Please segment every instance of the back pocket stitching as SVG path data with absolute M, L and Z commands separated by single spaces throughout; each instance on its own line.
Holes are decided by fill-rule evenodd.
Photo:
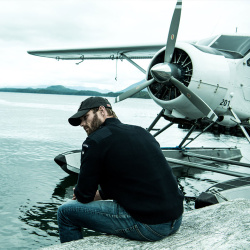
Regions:
M 168 235 L 162 235 L 155 231 L 149 226 L 146 224 L 144 224 L 145 227 L 154 234 L 160 237 L 164 237 L 163 238 L 167 236 Z
M 137 225 L 135 225 L 132 227 L 124 229 L 119 229 L 115 231 L 117 232 L 119 236 L 127 238 L 131 238 L 132 237 L 128 237 L 127 234 L 129 232 L 137 232 L 137 234 L 148 241 L 152 241 L 142 234 Z M 125 236 L 121 236 L 120 234 L 121 233 Z

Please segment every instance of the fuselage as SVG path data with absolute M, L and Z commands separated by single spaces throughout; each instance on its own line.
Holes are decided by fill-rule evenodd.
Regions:
M 191 76 L 186 81 L 185 85 L 211 107 L 218 116 L 230 116 L 228 107 L 232 108 L 239 118 L 243 120 L 249 119 L 250 115 L 250 54 L 249 49 L 250 37 L 228 36 L 219 36 L 199 43 L 176 43 L 175 52 L 173 56 L 172 63 L 176 64 L 182 72 L 180 75 L 185 75 L 188 71 Z M 203 117 L 203 114 L 184 96 L 180 94 L 172 95 L 177 92 L 173 87 L 169 87 L 169 92 L 166 86 L 164 94 L 161 95 L 151 87 L 149 87 L 149 93 L 152 99 L 159 105 L 165 109 L 165 115 L 191 120 Z M 149 73 L 152 66 L 162 60 L 165 48 L 162 48 L 153 58 L 147 72 L 147 79 L 151 79 Z M 189 67 L 184 67 L 189 60 Z M 227 44 L 232 43 L 232 48 Z M 226 43 L 226 48 L 222 47 Z

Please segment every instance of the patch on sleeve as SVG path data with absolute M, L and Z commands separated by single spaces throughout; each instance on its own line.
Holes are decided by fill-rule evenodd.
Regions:
M 92 134 L 89 137 L 93 140 L 98 143 L 102 140 L 106 138 L 111 135 L 112 135 L 112 133 L 109 129 L 105 127 L 101 127 L 100 129 L 96 131 Z

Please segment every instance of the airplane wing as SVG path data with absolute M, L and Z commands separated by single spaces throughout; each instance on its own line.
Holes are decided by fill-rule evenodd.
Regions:
M 121 59 L 123 54 L 127 57 L 131 59 L 149 59 L 153 57 L 158 50 L 159 50 L 166 45 L 146 45 L 142 46 L 137 46 L 115 47 L 91 48 L 72 49 L 52 50 L 48 50 L 28 51 L 29 54 L 37 56 L 50 58 L 54 58 L 58 60 L 80 60 L 103 59 Z

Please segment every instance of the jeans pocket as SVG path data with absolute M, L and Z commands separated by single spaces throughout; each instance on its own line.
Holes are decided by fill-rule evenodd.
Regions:
M 141 230 L 145 236 L 153 241 L 160 240 L 170 235 L 175 233 L 179 228 L 181 224 L 182 220 L 182 216 L 177 219 L 173 221 L 165 223 L 152 225 L 146 224 L 141 224 L 143 225 L 143 229 Z
M 150 239 L 139 229 L 138 225 L 135 225 L 129 228 L 116 230 L 116 235 L 121 237 L 133 240 L 144 241 L 153 241 Z
M 171 232 L 171 224 L 173 223 L 162 223 L 164 224 L 160 224 L 152 225 L 144 224 L 144 234 L 147 234 L 147 238 L 148 237 L 153 241 L 161 240 L 162 239 L 168 236 Z
M 171 231 L 170 235 L 173 234 L 178 231 L 182 222 L 182 216 L 181 216 L 177 219 L 176 219 L 172 225 L 172 231 Z

